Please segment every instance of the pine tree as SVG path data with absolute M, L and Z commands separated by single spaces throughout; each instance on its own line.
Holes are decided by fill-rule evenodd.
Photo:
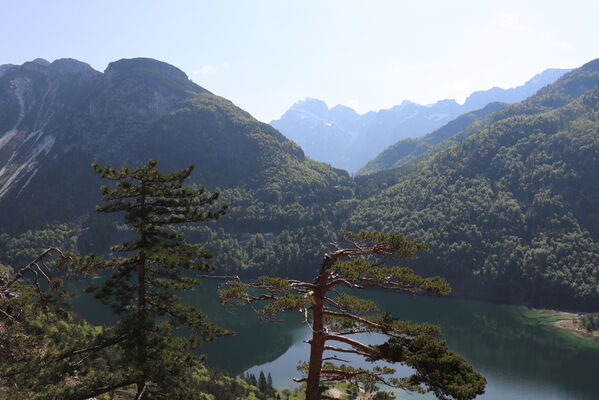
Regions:
M 275 391 L 273 386 L 273 382 L 272 377 L 269 371 L 267 378 L 267 385 L 269 393 L 269 395 L 273 395 Z
M 187 390 L 184 378 L 188 372 L 199 365 L 199 358 L 186 350 L 197 348 L 201 342 L 231 333 L 206 320 L 206 315 L 195 307 L 184 304 L 176 293 L 182 290 L 191 290 L 200 283 L 198 273 L 215 269 L 205 261 L 211 257 L 210 253 L 186 242 L 184 236 L 176 229 L 177 225 L 214 220 L 225 213 L 226 205 L 210 210 L 204 210 L 218 199 L 218 193 L 206 194 L 203 188 L 193 189 L 182 186 L 193 170 L 193 166 L 168 174 L 159 173 L 156 160 L 150 160 L 147 165 L 132 169 L 125 166 L 118 170 L 109 166 L 103 167 L 93 164 L 94 171 L 104 178 L 116 183 L 116 187 L 102 186 L 101 190 L 105 204 L 97 206 L 97 211 L 106 213 L 123 212 L 132 237 L 124 243 L 111 247 L 111 251 L 120 255 L 107 260 L 92 254 L 80 260 L 79 267 L 88 272 L 109 272 L 110 276 L 100 285 L 88 288 L 104 303 L 108 305 L 121 318 L 112 333 L 113 345 L 117 346 L 120 356 L 113 375 L 122 378 L 112 381 L 112 387 L 121 387 L 132 384 L 136 387 L 136 399 L 165 398 L 194 398 Z M 173 331 L 186 326 L 185 337 L 174 336 Z
M 261 370 L 259 375 L 258 382 L 258 387 L 261 393 L 265 394 L 264 395 L 268 394 L 268 385 L 263 371 Z
M 99 358 L 95 357 L 95 366 L 90 358 L 90 343 L 97 343 L 102 335 L 101 328 L 92 326 L 68 311 L 68 305 L 64 300 L 70 295 L 62 288 L 62 280 L 55 277 L 59 272 L 64 276 L 68 275 L 67 265 L 72 259 L 57 248 L 48 248 L 28 264 L 11 275 L 5 275 L 0 283 L 0 396 L 4 399 L 31 399 L 68 398 L 62 394 L 75 381 L 86 381 L 94 378 L 99 369 L 106 371 L 105 364 L 98 363 Z
M 381 313 L 374 302 L 347 294 L 348 290 L 374 287 L 382 289 L 435 296 L 444 296 L 450 293 L 449 284 L 441 277 L 422 278 L 406 267 L 385 266 L 388 258 L 405 259 L 428 247 L 422 242 L 406 240 L 403 235 L 372 232 L 351 233 L 346 232 L 347 243 L 331 243 L 332 252 L 325 254 L 319 273 L 312 282 L 263 276 L 255 283 L 244 283 L 237 277 L 233 277 L 228 286 L 219 292 L 221 305 L 233 304 L 242 305 L 247 302 L 270 301 L 259 313 L 265 318 L 273 318 L 277 312 L 298 310 L 302 313 L 313 334 L 310 344 L 310 360 L 299 367 L 306 375 L 297 382 L 306 382 L 306 400 L 320 400 L 329 383 L 348 381 L 360 386 L 369 392 L 376 392 L 378 383 L 421 393 L 432 392 L 438 399 L 469 400 L 484 392 L 486 380 L 460 356 L 448 350 L 438 327 L 430 324 L 416 324 L 394 318 L 388 313 Z M 397 378 L 388 376 L 396 372 L 390 367 L 359 368 L 331 362 L 340 360 L 336 356 L 323 358 L 325 351 L 356 354 L 370 361 L 380 360 L 407 365 L 415 370 L 411 376 Z M 387 342 L 377 345 L 367 345 L 356 340 L 351 335 L 365 332 L 375 332 L 388 336 Z
M 248 379 L 247 381 L 250 385 L 258 387 L 258 382 L 255 375 L 253 374 L 248 374 Z

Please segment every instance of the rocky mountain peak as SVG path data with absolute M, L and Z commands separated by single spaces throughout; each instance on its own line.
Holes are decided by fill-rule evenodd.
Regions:
M 89 64 L 70 58 L 62 58 L 56 60 L 49 64 L 52 69 L 61 72 L 91 74 L 99 74 L 99 72 L 92 68 Z
M 164 62 L 148 58 L 135 58 L 131 59 L 123 59 L 110 63 L 104 72 L 106 76 L 116 75 L 122 73 L 137 73 L 145 71 L 157 73 L 166 77 L 174 79 L 187 81 L 188 77 L 184 72 L 176 67 Z
M 41 58 L 37 58 L 33 60 L 30 62 L 44 66 L 48 66 L 51 64 L 45 59 Z
M 50 63 L 46 60 L 42 58 L 37 58 L 33 60 L 26 62 L 25 63 L 21 65 L 21 68 L 26 71 L 46 72 Z
M 339 104 L 330 109 L 331 114 L 335 116 L 337 118 L 355 118 L 359 117 L 359 114 L 353 109 L 349 107 Z
M 536 93 L 539 89 L 556 80 L 570 70 L 560 69 L 549 69 L 533 77 L 525 84 L 515 88 L 505 89 L 497 87 L 472 93 L 462 106 L 453 99 L 441 100 L 425 106 L 406 100 L 390 108 L 359 114 L 348 108 L 342 109 L 335 107 L 329 109 L 324 101 L 310 98 L 297 102 L 278 120 L 271 121 L 272 125 L 301 146 L 308 156 L 354 173 L 388 147 L 401 140 L 410 137 L 419 137 L 434 131 L 460 115 L 481 109 L 491 102 L 516 103 Z M 340 150 L 335 152 L 328 151 L 331 147 Z M 586 68 L 594 68 L 593 64 L 589 63 Z M 588 86 L 581 86 L 582 90 Z
M 311 98 L 306 98 L 305 100 L 301 100 L 297 102 L 291 107 L 290 111 L 306 111 L 314 114 L 320 117 L 323 117 L 327 115 L 329 111 L 329 109 L 325 102 L 319 99 Z

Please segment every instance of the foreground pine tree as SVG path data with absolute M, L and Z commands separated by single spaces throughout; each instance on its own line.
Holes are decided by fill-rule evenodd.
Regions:
M 199 365 L 198 357 L 186 351 L 198 347 L 202 340 L 206 341 L 231 333 L 206 320 L 206 315 L 195 307 L 183 304 L 176 292 L 183 290 L 190 290 L 200 283 L 197 273 L 215 269 L 205 261 L 211 257 L 209 253 L 185 242 L 184 236 L 176 229 L 177 225 L 213 220 L 224 214 L 226 205 L 210 210 L 205 210 L 218 199 L 218 193 L 206 194 L 203 188 L 197 189 L 185 188 L 183 184 L 193 170 L 193 166 L 168 174 L 159 173 L 156 160 L 150 160 L 147 165 L 132 169 L 124 167 L 118 170 L 109 166 L 104 167 L 94 164 L 93 168 L 101 177 L 116 182 L 115 186 L 102 186 L 103 199 L 106 203 L 97 207 L 97 211 L 106 213 L 123 212 L 125 221 L 132 235 L 131 239 L 110 249 L 119 256 L 107 259 L 92 255 L 81 260 L 80 267 L 83 271 L 109 274 L 102 284 L 88 289 L 119 316 L 119 321 L 112 333 L 112 345 L 117 347 L 119 356 L 113 369 L 113 376 L 121 378 L 111 383 L 113 388 L 134 384 L 136 389 L 135 399 L 166 398 L 196 398 L 192 393 L 188 393 L 184 377 L 191 370 Z M 184 336 L 176 336 L 174 330 L 186 326 Z
M 221 304 L 243 305 L 247 302 L 270 301 L 261 311 L 263 317 L 270 318 L 281 311 L 298 310 L 302 312 L 313 333 L 310 342 L 310 360 L 299 366 L 306 376 L 296 381 L 306 382 L 306 400 L 321 400 L 329 382 L 350 381 L 370 392 L 378 391 L 378 383 L 417 392 L 431 392 L 439 399 L 467 400 L 485 392 L 486 380 L 460 356 L 448 350 L 437 325 L 416 324 L 394 318 L 388 313 L 377 314 L 378 308 L 374 302 L 346 294 L 349 289 L 375 288 L 436 296 L 444 296 L 450 293 L 449 283 L 439 277 L 422 278 L 406 267 L 388 267 L 383 263 L 389 258 L 405 259 L 426 247 L 423 243 L 406 240 L 403 235 L 374 232 L 363 232 L 359 234 L 346 233 L 347 244 L 332 243 L 332 252 L 325 254 L 319 273 L 312 282 L 262 276 L 256 283 L 243 283 L 236 277 L 219 294 Z M 332 362 L 339 353 L 353 353 L 371 361 L 380 360 L 407 365 L 415 371 L 412 375 L 405 377 L 387 377 L 396 373 L 392 368 L 376 366 L 371 369 L 357 368 Z M 369 345 L 358 341 L 351 335 L 366 332 L 380 333 L 388 337 L 387 342 L 377 345 Z M 379 391 L 379 398 L 390 398 L 388 394 Z M 335 356 L 325 357 L 325 351 L 331 351 Z

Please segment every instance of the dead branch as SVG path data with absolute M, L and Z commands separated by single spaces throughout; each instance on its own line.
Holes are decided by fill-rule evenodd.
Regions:
M 41 269 L 39 265 L 41 261 L 43 261 L 48 254 L 54 253 L 58 254 L 62 263 L 66 263 L 72 260 L 71 258 L 64 255 L 64 253 L 59 249 L 54 247 L 50 247 L 44 251 L 34 260 L 26 266 L 22 268 L 15 274 L 14 278 L 8 281 L 0 290 L 0 295 L 2 290 L 6 290 L 12 285 L 20 279 L 28 272 L 32 272 L 35 276 L 34 283 L 39 289 L 41 292 L 41 288 L 39 288 L 38 272 L 41 273 L 45 280 L 49 283 L 51 283 L 51 280 L 47 274 Z M 44 265 L 47 269 L 49 268 Z

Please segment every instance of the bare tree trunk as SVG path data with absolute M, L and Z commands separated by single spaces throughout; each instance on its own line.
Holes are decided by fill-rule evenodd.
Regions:
M 321 396 L 320 391 L 320 380 L 325 342 L 324 315 L 324 299 L 327 291 L 328 271 L 331 262 L 330 257 L 326 254 L 318 279 L 316 288 L 313 295 L 314 303 L 312 307 L 313 319 L 313 336 L 310 342 L 311 347 L 307 381 L 306 396 L 306 400 L 320 400 Z
M 147 344 L 145 334 L 145 320 L 146 316 L 145 312 L 146 304 L 146 283 L 145 279 L 146 265 L 145 245 L 146 243 L 146 230 L 145 223 L 141 230 L 141 238 L 140 238 L 142 250 L 141 251 L 138 267 L 138 298 L 137 311 L 138 323 L 140 326 L 140 336 L 138 339 L 138 360 L 140 371 L 145 371 L 146 355 L 146 348 Z M 135 399 L 141 399 L 146 388 L 146 381 L 145 372 L 142 373 L 141 378 L 136 382 L 137 392 Z M 142 211 L 145 211 L 145 182 L 142 181 L 141 188 L 141 207 Z
M 145 307 L 146 303 L 145 294 L 145 256 L 143 253 L 140 258 L 138 269 L 138 311 L 137 309 L 138 317 L 138 322 L 140 325 L 140 335 L 138 343 L 138 361 L 140 370 L 145 372 L 146 354 L 146 345 L 145 334 L 143 325 L 145 322 Z M 135 399 L 141 399 L 145 390 L 146 385 L 145 378 L 145 373 L 142 372 L 142 377 L 136 382 L 137 392 Z

